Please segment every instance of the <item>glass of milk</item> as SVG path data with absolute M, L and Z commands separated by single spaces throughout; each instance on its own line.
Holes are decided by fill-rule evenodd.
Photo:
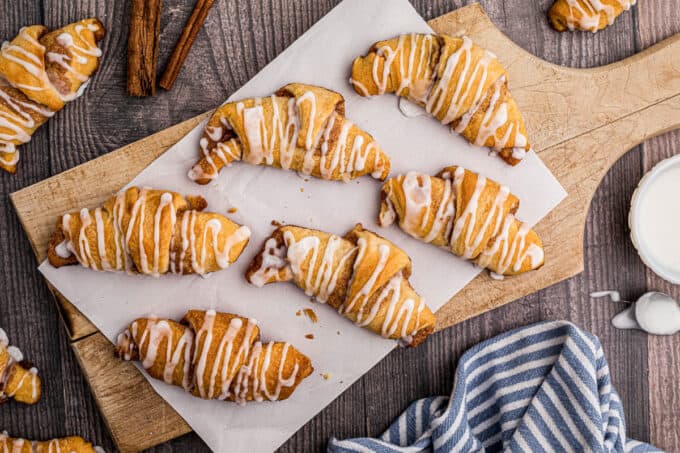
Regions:
M 671 283 L 680 284 L 680 154 L 660 162 L 649 172 L 643 177 L 632 197 L 629 219 L 632 241 L 644 263 L 658 275 Z

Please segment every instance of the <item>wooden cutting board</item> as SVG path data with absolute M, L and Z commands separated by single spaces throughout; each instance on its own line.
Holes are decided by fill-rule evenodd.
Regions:
M 590 202 L 600 181 L 615 161 L 627 151 L 644 140 L 680 126 L 680 34 L 668 39 L 635 56 L 608 66 L 583 70 L 561 67 L 545 62 L 518 47 L 493 25 L 479 5 L 471 5 L 428 22 L 436 32 L 454 34 L 464 31 L 478 44 L 495 52 L 509 71 L 511 90 L 527 122 L 528 131 L 536 151 L 569 193 L 568 197 L 536 227 L 546 247 L 546 265 L 538 271 L 502 281 L 492 280 L 483 273 L 437 312 L 438 330 L 450 326 L 575 275 L 583 270 L 583 231 Z M 186 433 L 191 429 L 176 412 L 160 398 L 133 365 L 114 359 L 112 344 L 58 292 L 54 292 L 76 355 L 117 445 L 122 452 L 140 451 Z M 11 199 L 39 262 L 45 259 L 48 240 L 57 217 L 67 211 L 97 205 L 116 192 L 208 115 L 206 113 L 12 194 Z

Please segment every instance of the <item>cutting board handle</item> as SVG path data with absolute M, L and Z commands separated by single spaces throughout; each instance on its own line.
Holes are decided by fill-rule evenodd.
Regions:
M 624 142 L 630 147 L 622 150 L 618 146 L 615 152 L 616 158 L 642 140 L 680 126 L 680 116 L 674 116 L 671 122 L 661 121 L 652 115 L 650 107 L 680 95 L 680 34 L 667 39 L 633 56 L 609 65 L 586 69 L 571 68 L 552 64 L 529 53 L 517 45 L 494 25 L 479 4 L 473 4 L 436 19 L 430 23 L 434 31 L 451 34 L 464 33 L 473 37 L 476 43 L 495 52 L 510 74 L 510 88 L 526 120 L 530 139 L 539 152 L 599 128 L 605 127 L 639 112 L 639 120 L 645 122 L 645 127 L 631 131 L 621 130 L 616 132 L 631 136 Z
M 566 198 L 536 226 L 545 246 L 546 263 L 540 270 L 497 282 L 483 274 L 468 285 L 437 312 L 437 328 L 444 328 L 580 273 L 584 269 L 583 236 L 590 203 L 602 178 L 622 155 L 646 139 L 680 127 L 680 35 L 673 36 L 633 56 L 612 64 L 596 68 L 580 69 L 559 66 L 542 60 L 519 47 L 496 27 L 478 4 L 472 4 L 429 22 L 434 31 L 454 35 L 463 31 L 478 44 L 493 51 L 509 71 L 511 90 L 527 123 L 529 137 L 544 163 L 549 167 L 568 193 Z

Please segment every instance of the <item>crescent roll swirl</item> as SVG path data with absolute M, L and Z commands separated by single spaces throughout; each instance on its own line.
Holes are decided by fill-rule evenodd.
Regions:
M 233 401 L 242 404 L 248 401 L 285 400 L 292 394 L 301 381 L 312 373 L 311 360 L 288 343 L 272 342 L 264 344 L 259 341 L 259 329 L 256 320 L 210 310 L 206 311 L 190 310 L 181 323 L 166 319 L 160 320 L 153 317 L 136 319 L 117 339 L 117 354 L 125 360 L 140 360 L 143 366 L 152 377 L 183 388 L 199 398 Z
M 530 149 L 523 119 L 507 87 L 507 73 L 494 54 L 476 45 L 467 37 L 458 38 L 446 35 L 409 34 L 375 43 L 366 55 L 356 58 L 353 63 L 350 82 L 358 94 L 366 97 L 391 93 L 407 98 L 421 106 L 430 114 L 477 146 L 490 147 L 508 163 L 514 165 L 518 164 Z
M 410 285 L 411 261 L 407 254 L 392 243 L 372 232 L 363 229 L 360 224 L 341 238 L 330 233 L 294 226 L 284 226 L 277 228 L 267 240 L 247 271 L 246 279 L 257 287 L 274 282 L 293 281 L 310 296 L 323 303 L 327 303 L 356 324 L 390 339 L 398 339 L 410 346 L 417 346 L 434 330 L 435 320 L 434 316 L 423 300 Z
M 283 87 L 268 98 L 253 98 L 227 103 L 218 108 L 210 119 L 200 140 L 201 158 L 189 172 L 189 177 L 200 184 L 206 184 L 215 177 L 222 168 L 240 160 L 253 165 L 266 165 L 295 171 L 323 179 L 348 181 L 367 174 L 382 180 L 389 174 L 390 160 L 370 134 L 364 132 L 345 117 L 343 96 L 338 93 L 316 86 L 293 83 Z
M 48 261 L 55 267 L 78 263 L 93 270 L 122 271 L 158 276 L 169 272 L 179 274 L 204 274 L 224 269 L 237 260 L 249 241 L 250 230 L 233 222 L 223 215 L 201 211 L 208 205 L 202 197 L 186 197 L 174 192 L 132 187 L 110 198 L 101 207 L 65 214 L 58 221 L 48 249 Z
M 401 229 L 415 238 L 448 249 L 452 253 L 491 271 L 498 276 L 515 275 L 539 268 L 544 262 L 544 253 L 541 240 L 530 226 L 517 220 L 514 215 L 519 207 L 519 200 L 507 188 L 490 179 L 461 167 L 446 167 L 435 177 L 414 172 L 388 179 L 382 187 L 379 221 L 380 226 L 387 226 L 398 220 Z
M 20 156 L 16 147 L 29 141 L 33 133 L 68 102 L 81 95 L 93 73 L 97 70 L 101 53 L 97 43 L 103 39 L 106 30 L 98 19 L 86 19 L 49 32 L 45 26 L 36 25 L 22 28 L 17 36 L 10 42 L 3 43 L 0 52 L 0 168 L 14 174 Z
M 622 13 L 630 9 L 636 2 L 636 0 L 556 0 L 548 12 L 548 17 L 551 24 L 555 30 L 560 31 L 573 30 L 589 31 L 594 33 L 605 28 L 613 23 L 616 18 Z
M 4 452 L 21 453 L 59 453 L 63 452 L 74 453 L 93 453 L 98 452 L 92 444 L 77 436 L 55 439 L 47 441 L 31 441 L 20 438 L 11 438 L 6 431 L 0 434 L 0 451 Z
M 41 396 L 41 381 L 37 374 L 37 369 L 24 360 L 23 353 L 16 347 L 10 345 L 6 332 L 0 328 L 0 404 L 12 398 L 18 402 L 28 404 L 34 404 L 38 402 Z

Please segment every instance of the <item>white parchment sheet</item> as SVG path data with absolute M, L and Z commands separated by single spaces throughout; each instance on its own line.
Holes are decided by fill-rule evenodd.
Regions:
M 395 226 L 384 229 L 377 227 L 380 182 L 367 177 L 347 183 L 300 178 L 296 173 L 238 163 L 224 170 L 217 180 L 207 186 L 196 185 L 185 175 L 197 158 L 202 124 L 142 172 L 131 184 L 203 195 L 209 202 L 208 210 L 223 213 L 234 206 L 238 211 L 229 217 L 252 228 L 252 240 L 238 262 L 228 269 L 204 278 L 196 276 L 164 276 L 160 278 L 95 272 L 76 266 L 54 269 L 45 261 L 39 271 L 111 340 L 133 319 L 151 314 L 179 320 L 188 309 L 213 309 L 258 318 L 263 339 L 289 341 L 312 359 L 315 372 L 303 382 L 289 400 L 276 403 L 253 403 L 243 407 L 231 403 L 201 400 L 163 382 L 149 379 L 155 390 L 171 404 L 214 451 L 269 451 L 275 449 L 385 356 L 396 344 L 353 325 L 328 306 L 313 303 L 294 284 L 280 283 L 258 289 L 245 282 L 244 271 L 272 229 L 271 220 L 317 228 L 342 235 L 359 221 L 402 246 L 413 259 L 412 283 L 434 312 L 480 272 L 471 265 L 440 249 L 413 240 Z M 483 150 L 472 146 L 430 117 L 407 118 L 401 114 L 395 95 L 366 100 L 355 94 L 348 82 L 352 59 L 366 51 L 373 42 L 407 32 L 427 32 L 432 31 L 406 0 L 370 0 L 345 0 L 233 95 L 232 99 L 269 95 L 285 84 L 294 81 L 324 86 L 342 93 L 346 99 L 346 114 L 351 120 L 374 136 L 391 158 L 393 175 L 413 169 L 433 174 L 452 163 L 478 171 L 508 186 L 522 201 L 519 217 L 534 224 L 567 196 L 564 190 L 533 152 L 518 167 L 512 168 Z M 319 316 L 317 325 L 295 313 L 302 308 L 313 308 Z M 319 374 L 329 373 L 328 381 Z M 304 337 L 312 332 L 313 341 Z

